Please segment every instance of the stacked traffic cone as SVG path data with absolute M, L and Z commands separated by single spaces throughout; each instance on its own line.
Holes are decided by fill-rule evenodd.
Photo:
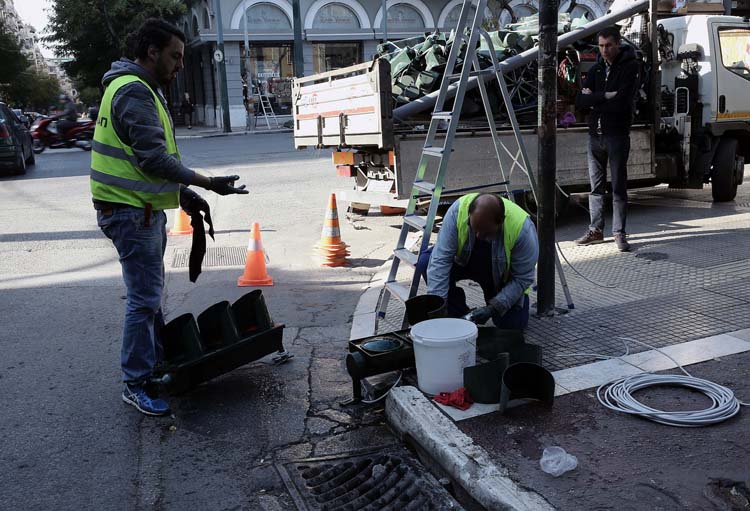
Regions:
M 267 274 L 265 259 L 265 254 L 261 239 L 259 224 L 257 222 L 252 225 L 251 235 L 247 251 L 245 267 L 243 275 L 238 280 L 238 286 L 242 287 L 249 286 L 273 286 L 273 279 Z
M 185 211 L 181 208 L 177 208 L 175 215 L 175 220 L 174 225 L 170 231 L 169 230 L 169 235 L 188 235 L 193 233 L 193 229 L 190 218 Z
M 337 208 L 336 197 L 333 192 L 329 197 L 329 202 L 324 221 L 320 243 L 316 246 L 316 250 L 320 258 L 321 266 L 335 267 L 348 265 L 346 257 L 349 255 L 348 246 L 341 240 Z

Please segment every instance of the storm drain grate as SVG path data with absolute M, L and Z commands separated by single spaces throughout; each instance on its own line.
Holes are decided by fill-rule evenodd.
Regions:
M 669 258 L 668 254 L 660 252 L 642 252 L 644 253 L 639 253 L 634 257 L 645 259 L 651 261 L 658 261 L 665 260 Z
M 299 510 L 304 511 L 422 511 L 432 510 L 442 511 L 463 509 L 443 487 L 415 460 L 403 448 L 354 456 L 318 458 L 277 464 L 277 468 Z
M 244 245 L 239 247 L 208 247 L 201 267 L 243 266 L 245 264 L 247 249 Z M 174 268 L 185 268 L 189 267 L 189 262 L 190 248 L 180 248 L 174 250 L 171 267 Z

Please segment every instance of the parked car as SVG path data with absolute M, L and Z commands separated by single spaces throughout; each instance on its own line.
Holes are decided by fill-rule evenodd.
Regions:
M 0 170 L 7 170 L 17 174 L 25 174 L 27 166 L 35 164 L 35 156 L 33 150 L 33 140 L 28 128 L 24 125 L 14 112 L 5 103 L 0 103 Z
M 12 109 L 12 111 L 25 127 L 28 129 L 30 128 L 32 121 L 32 119 L 27 116 L 21 109 Z

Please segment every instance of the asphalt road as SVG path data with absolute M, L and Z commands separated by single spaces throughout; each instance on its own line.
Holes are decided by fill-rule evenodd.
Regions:
M 220 197 L 205 191 L 212 208 L 218 237 L 208 247 L 244 250 L 252 222 L 260 222 L 274 287 L 263 289 L 274 321 L 285 324 L 285 345 L 296 357 L 278 368 L 266 360 L 250 364 L 172 401 L 173 417 L 160 419 L 146 418 L 120 401 L 119 350 L 124 304 L 124 289 L 114 249 L 97 227 L 88 189 L 89 154 L 78 150 L 45 151 L 25 176 L 0 177 L 0 310 L 2 314 L 0 370 L 0 509 L 267 509 L 293 509 L 272 463 L 393 443 L 378 412 L 342 409 L 336 404 L 349 395 L 350 385 L 342 363 L 353 311 L 362 290 L 395 243 L 397 219 L 370 217 L 366 226 L 349 224 L 340 210 L 343 239 L 351 246 L 353 265 L 348 268 L 320 268 L 312 257 L 312 247 L 319 238 L 329 191 L 345 185 L 333 172 L 328 154 L 294 151 L 289 133 L 185 140 L 179 143 L 186 164 L 213 175 L 236 173 L 252 192 L 246 196 Z M 170 239 L 166 257 L 167 275 L 165 310 L 168 320 L 184 312 L 198 313 L 219 300 L 234 300 L 250 289 L 235 286 L 243 266 L 206 266 L 196 285 L 188 282 L 187 268 L 173 267 L 174 252 L 189 248 L 190 236 Z

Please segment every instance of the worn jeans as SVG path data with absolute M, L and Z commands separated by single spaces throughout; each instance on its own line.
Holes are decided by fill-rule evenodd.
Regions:
M 498 294 L 493 281 L 491 267 L 492 262 L 489 248 L 485 246 L 485 250 L 474 250 L 465 268 L 454 263 L 451 270 L 448 296 L 446 301 L 447 317 L 461 318 L 472 310 L 467 306 L 465 291 L 456 284 L 462 280 L 470 280 L 478 283 L 482 289 L 486 303 Z M 493 313 L 492 318 L 494 325 L 499 328 L 508 329 L 525 329 L 529 319 L 529 297 L 525 296 L 522 305 L 515 305 L 503 315 Z M 415 271 L 427 282 L 427 269 L 432 252 L 432 247 L 420 254 Z M 479 248 L 480 244 L 474 246 Z
M 588 167 L 591 186 L 591 193 L 589 197 L 590 221 L 591 219 L 590 229 L 603 232 L 605 223 L 604 216 L 604 195 L 606 190 L 607 176 L 606 171 L 608 162 L 610 167 L 613 197 L 613 213 L 612 228 L 613 234 L 625 233 L 627 202 L 627 164 L 630 148 L 630 140 L 629 135 L 610 136 L 606 135 L 590 135 L 588 149 Z
M 121 365 L 124 383 L 143 384 L 150 377 L 154 367 L 163 357 L 162 345 L 158 333 L 164 324 L 161 306 L 164 282 L 164 266 L 163 259 L 167 241 L 166 234 L 166 214 L 162 211 L 153 211 L 149 222 L 146 221 L 144 209 L 132 207 L 121 207 L 115 209 L 97 212 L 98 225 L 106 236 L 112 241 L 118 253 L 127 292 L 126 310 L 121 352 Z

